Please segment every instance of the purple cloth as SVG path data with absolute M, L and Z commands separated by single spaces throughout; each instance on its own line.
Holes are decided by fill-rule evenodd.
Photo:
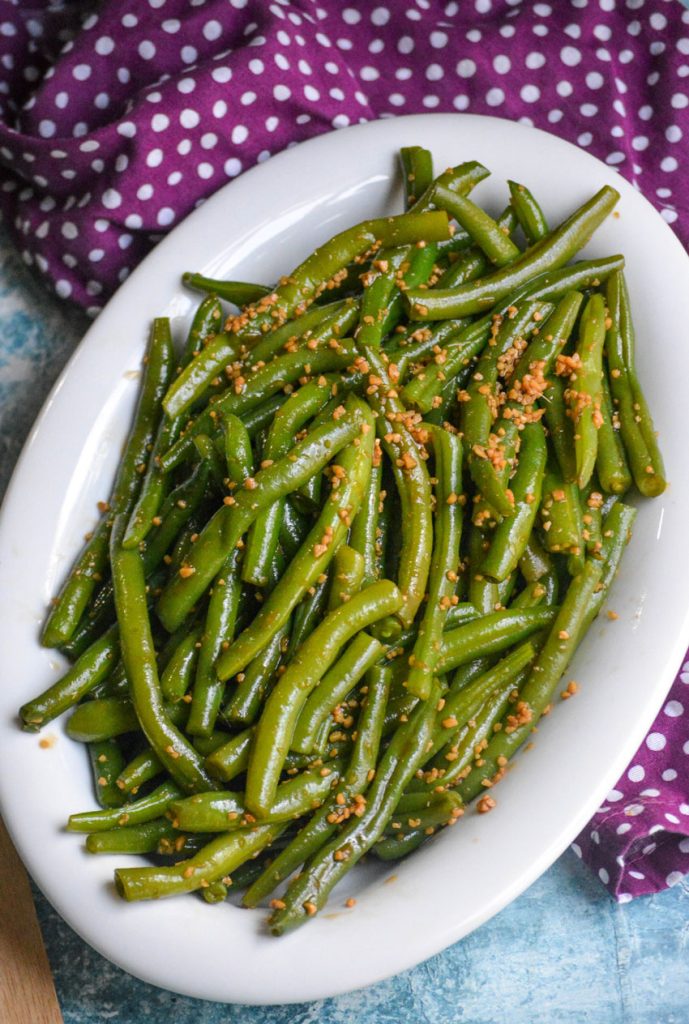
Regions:
M 224 182 L 296 141 L 373 118 L 422 111 L 468 111 L 512 118 L 550 130 L 596 154 L 638 185 L 685 242 L 689 237 L 686 142 L 689 137 L 689 13 L 675 0 L 467 0 L 462 2 L 327 0 L 106 0 L 96 13 L 83 14 L 86 5 L 17 4 L 0 0 L 0 201 L 27 263 L 36 267 L 59 294 L 96 312 L 157 240 Z M 634 761 L 575 846 L 619 900 L 673 885 L 689 867 L 689 661 Z

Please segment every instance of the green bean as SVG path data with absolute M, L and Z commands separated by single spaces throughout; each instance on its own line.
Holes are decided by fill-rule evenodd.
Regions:
M 571 419 L 568 415 L 567 404 L 565 398 L 565 385 L 560 377 L 555 376 L 548 378 L 548 385 L 543 393 L 543 398 L 545 411 L 544 417 L 553 449 L 562 474 L 565 481 L 572 482 L 576 481 L 576 467 L 574 455 L 574 431 Z
M 582 261 L 571 266 L 540 275 L 536 279 L 511 293 L 493 312 L 477 320 L 448 341 L 442 365 L 428 366 L 419 377 L 408 384 L 403 392 L 406 401 L 426 413 L 431 408 L 446 379 L 455 376 L 482 349 L 489 334 L 494 314 L 504 315 L 514 304 L 526 299 L 547 302 L 557 301 L 569 292 L 597 285 L 624 264 L 624 259 L 618 256 L 596 261 Z M 426 291 L 423 295 L 429 295 L 434 292 Z
M 482 754 L 482 766 L 473 768 L 457 789 L 460 795 L 467 803 L 484 789 L 484 781 L 495 782 L 503 775 L 505 764 L 531 734 L 539 719 L 551 702 L 556 688 L 572 657 L 586 628 L 589 609 L 596 595 L 603 569 L 602 561 L 586 560 L 583 572 L 573 579 L 550 629 L 548 637 L 519 695 L 518 713 L 513 724 L 509 724 L 491 738 Z
M 213 584 L 210 593 L 203 632 L 201 636 L 187 729 L 188 734 L 207 737 L 212 733 L 223 698 L 224 684 L 216 677 L 215 664 L 221 652 L 234 636 L 241 596 L 240 553 L 235 547 L 226 557 Z M 229 416 L 226 423 L 225 441 L 226 459 L 230 480 L 238 483 L 248 479 L 253 469 L 253 457 L 250 440 L 243 424 L 235 417 Z
M 287 494 L 325 465 L 355 437 L 371 418 L 369 409 L 359 400 L 350 395 L 344 404 L 348 415 L 315 429 L 296 445 L 286 457 L 259 471 L 247 488 L 248 481 L 230 504 L 226 504 L 214 515 L 202 532 L 190 553 L 184 575 L 177 575 L 166 587 L 158 602 L 157 613 L 164 626 L 170 631 L 178 627 L 220 569 L 228 552 L 232 550 L 259 513 L 277 499 Z M 221 678 L 227 678 L 238 670 L 226 671 L 224 657 Z M 330 560 L 314 558 L 313 562 L 323 564 Z M 361 438 L 361 447 L 365 452 L 365 440 Z
M 633 524 L 637 514 L 636 509 L 621 502 L 617 502 L 606 515 L 603 524 L 603 535 L 604 539 L 603 552 L 604 559 L 600 583 L 588 610 L 584 629 L 586 629 L 598 614 L 606 598 L 618 568 L 624 550 L 630 539 Z
M 619 192 L 606 185 L 601 190 L 540 242 L 512 263 L 479 280 L 445 291 L 423 291 L 411 289 L 403 296 L 412 320 L 442 319 L 480 312 L 495 305 L 500 299 L 519 288 L 530 283 L 533 278 L 545 272 L 560 269 L 584 246 L 596 229 L 610 213 L 619 199 Z
M 429 837 L 424 827 L 399 833 L 393 836 L 385 836 L 373 846 L 372 852 L 379 860 L 388 861 L 401 859 L 418 849 Z
M 213 584 L 210 594 L 203 633 L 200 642 L 189 717 L 185 731 L 194 736 L 209 736 L 213 730 L 222 701 L 225 687 L 216 675 L 215 664 L 221 652 L 234 636 L 241 595 L 241 581 L 239 575 L 240 552 L 235 549 L 228 556 Z
M 361 583 L 365 586 L 375 581 L 378 577 L 377 553 L 376 548 L 382 474 L 380 451 L 375 449 L 371 471 L 361 507 L 353 520 L 349 540 L 350 546 L 360 554 L 363 560 L 363 572 Z
M 602 360 L 605 335 L 606 308 L 602 295 L 593 294 L 582 311 L 579 339 L 576 350 L 579 361 L 573 386 L 571 381 L 568 393 L 568 403 L 575 428 L 574 441 L 577 481 L 579 488 L 584 488 L 588 483 L 595 467 L 598 444 L 598 429 L 601 418 L 602 388 Z
M 444 764 L 425 771 L 422 779 L 414 779 L 409 787 L 421 792 L 431 791 L 436 793 L 439 788 L 447 789 L 453 786 L 467 774 L 473 762 L 483 756 L 483 748 L 494 733 L 494 727 L 500 723 L 509 707 L 511 699 L 518 690 L 518 680 L 528 671 L 527 667 L 497 688 L 482 701 L 478 699 L 466 725 L 454 741 L 446 748 L 447 752 L 440 756 Z
M 156 899 L 196 890 L 215 881 L 229 876 L 234 869 L 269 845 L 287 827 L 284 823 L 259 826 L 221 835 L 212 840 L 190 859 L 182 861 L 170 867 L 124 868 L 115 870 L 115 883 L 119 895 L 126 900 Z
M 353 444 L 340 454 L 339 463 L 342 474 L 339 486 L 332 490 L 319 516 L 299 552 L 293 558 L 283 576 L 261 608 L 251 624 L 220 657 L 216 668 L 221 679 L 227 679 L 241 671 L 287 621 L 292 611 L 307 591 L 326 570 L 336 550 L 345 538 L 348 526 L 345 520 L 355 515 L 361 503 L 370 471 L 374 439 L 369 418 L 363 418 L 363 425 L 370 429 L 360 436 L 358 447 Z
M 268 434 L 263 452 L 263 459 L 275 460 L 285 456 L 294 443 L 294 436 L 310 419 L 321 411 L 331 395 L 336 378 L 311 381 L 292 395 L 276 414 Z M 286 499 L 281 498 L 260 514 L 250 529 L 244 553 L 242 576 L 244 580 L 258 586 L 264 585 L 279 542 L 279 534 Z
M 184 272 L 182 276 L 182 282 L 187 288 L 206 292 L 230 302 L 235 305 L 240 307 L 257 301 L 271 292 L 271 288 L 258 284 L 214 279 L 206 277 L 198 273 Z
M 609 493 L 624 494 L 631 486 L 632 478 L 620 433 L 619 418 L 614 415 L 608 373 L 604 370 L 602 377 L 601 406 L 601 421 L 598 432 L 598 445 L 596 463 L 596 470 L 603 490 Z
M 429 475 L 416 443 L 403 421 L 405 409 L 393 389 L 384 360 L 373 349 L 365 348 L 361 351 L 373 374 L 373 382 L 368 390 L 369 402 L 376 416 L 376 430 L 390 460 L 401 505 L 401 545 L 397 581 L 405 602 L 394 620 L 380 624 L 382 638 L 388 639 L 413 622 L 424 595 L 429 572 L 432 550 L 431 488 Z
M 331 570 L 331 577 L 328 598 L 328 610 L 332 610 L 347 601 L 361 589 L 364 572 L 364 560 L 360 553 L 349 545 L 342 545 L 334 555 Z
M 180 438 L 159 460 L 165 472 L 175 467 L 186 459 L 197 434 L 210 432 L 218 419 L 231 413 L 241 416 L 308 373 L 319 374 L 334 370 L 343 370 L 355 361 L 356 349 L 351 339 L 344 338 L 338 342 L 336 347 L 322 346 L 313 350 L 306 348 L 287 352 L 277 357 L 249 375 L 247 381 L 237 390 L 236 384 L 220 394 L 215 401 L 190 422 Z
M 503 486 L 491 454 L 496 447 L 497 437 L 491 442 L 491 431 L 497 399 L 497 384 L 502 360 L 506 358 L 519 339 L 536 327 L 537 319 L 549 308 L 535 302 L 527 302 L 503 321 L 497 320 L 491 332 L 491 341 L 479 360 L 467 389 L 467 399 L 462 405 L 462 422 L 464 442 L 467 448 L 469 469 L 478 490 L 493 508 L 502 516 L 510 516 L 514 510 L 514 500 Z
M 471 237 L 492 263 L 499 267 L 504 267 L 514 262 L 521 254 L 519 249 L 488 214 L 469 199 L 441 187 L 435 187 L 434 200 L 438 207 L 447 211 Z
M 620 423 L 620 431 L 636 486 L 643 495 L 653 497 L 663 492 L 666 486 L 662 457 L 659 450 L 652 420 L 636 374 L 634 363 L 634 333 L 628 295 L 623 274 L 619 272 L 609 277 L 606 294 L 611 325 L 606 334 L 605 349 L 610 373 L 609 377 L 610 387 Z
M 120 826 L 141 824 L 154 820 L 166 812 L 171 802 L 181 795 L 181 790 L 169 779 L 148 795 L 129 804 L 124 808 L 116 808 L 97 811 L 91 811 L 70 815 L 67 825 L 67 830 L 73 832 L 101 832 Z
M 461 799 L 454 793 L 450 792 L 433 794 L 428 805 L 410 813 L 396 809 L 392 818 L 386 826 L 383 834 L 387 838 L 401 835 L 420 828 L 426 830 L 429 835 L 438 827 L 455 824 L 463 812 Z
M 168 819 L 163 817 L 141 824 L 114 828 L 107 831 L 95 833 L 87 836 L 85 845 L 88 852 L 93 854 L 114 853 L 141 854 L 158 852 L 162 840 L 166 840 L 171 843 L 178 835 Z
M 428 700 L 421 702 L 409 721 L 398 729 L 378 765 L 375 777 L 367 793 L 366 806 L 361 816 L 357 817 L 315 855 L 300 876 L 292 881 L 283 899 L 284 906 L 273 913 L 269 922 L 272 933 L 278 935 L 305 922 L 307 918 L 323 906 L 332 888 L 380 838 L 406 786 L 422 762 L 432 731 L 439 690 L 435 687 Z
M 363 702 L 357 729 L 357 736 L 346 773 L 340 780 L 331 797 L 310 819 L 293 840 L 265 870 L 244 895 L 243 902 L 245 906 L 254 907 L 301 864 L 308 860 L 337 830 L 339 825 L 351 815 L 349 805 L 355 796 L 363 794 L 368 786 L 378 759 L 385 710 L 390 688 L 391 670 L 387 667 L 374 667 L 366 674 L 367 692 Z
M 254 818 L 247 810 L 242 794 L 222 791 L 217 793 L 206 793 L 173 802 L 170 809 L 176 827 L 187 832 L 229 832 L 256 822 Z M 261 818 L 261 824 L 285 821 L 301 817 L 314 810 L 321 805 L 338 779 L 342 768 L 341 762 L 333 761 L 328 767 L 313 771 L 306 771 L 280 784 L 277 788 L 273 803 Z
M 418 628 L 418 634 L 410 660 L 411 667 L 406 682 L 408 691 L 421 699 L 427 699 L 430 693 L 447 612 L 451 604 L 458 576 L 459 550 L 462 528 L 462 506 L 459 501 L 462 491 L 462 445 L 458 436 L 440 428 L 431 430 L 435 460 L 434 470 L 437 481 L 435 494 L 436 502 L 435 534 L 428 588 L 428 601 Z
M 546 376 L 550 373 L 556 358 L 568 340 L 573 329 L 584 297 L 581 292 L 571 291 L 566 293 L 543 323 L 539 325 L 538 332 L 534 331 L 530 343 L 520 357 L 510 377 L 510 391 L 517 393 L 508 395 L 525 405 L 531 405 L 533 401 L 529 394 L 528 381 L 523 380 L 527 374 L 542 376 Z
M 580 516 L 578 490 L 575 484 L 565 481 L 558 466 L 551 462 L 544 477 L 540 510 L 543 533 L 543 540 L 547 550 L 552 553 L 575 554 L 584 554 L 584 543 Z
M 542 210 L 531 192 L 526 186 L 508 180 L 511 204 L 528 244 L 533 245 L 545 238 L 549 233 L 548 225 Z
M 136 794 L 141 786 L 155 778 L 164 771 L 161 761 L 151 748 L 147 747 L 122 768 L 117 779 L 117 786 L 122 792 Z
M 384 248 L 413 244 L 420 239 L 429 242 L 440 241 L 450 237 L 447 215 L 443 211 L 419 212 L 415 210 L 401 216 L 370 220 L 341 232 L 311 254 L 307 259 L 284 278 L 284 284 L 280 284 L 271 295 L 259 301 L 258 305 L 240 315 L 232 327 L 242 339 L 259 338 L 265 325 L 273 325 L 277 314 L 283 320 L 295 311 L 300 311 L 307 300 L 326 288 L 328 283 L 351 262 L 376 246 Z
M 90 743 L 101 742 L 138 729 L 138 720 L 132 704 L 127 697 L 110 697 L 85 702 L 77 707 L 68 720 L 66 730 L 71 739 L 81 742 Z
M 116 781 L 124 764 L 124 757 L 119 745 L 115 739 L 107 739 L 102 741 L 89 744 L 89 754 L 94 782 L 94 788 L 97 800 L 101 807 L 106 808 L 121 807 L 127 797 L 117 785 Z
M 509 610 L 492 613 L 444 634 L 437 669 L 438 673 L 444 673 L 481 655 L 487 655 L 500 652 L 527 638 L 533 633 L 549 625 L 554 619 L 558 609 L 549 607 L 543 608 L 536 608 L 514 611 Z
M 540 502 L 541 489 L 547 453 L 545 436 L 540 423 L 529 423 L 523 428 L 521 449 L 517 470 L 512 482 L 512 489 L 514 497 L 514 512 L 512 516 L 503 520 L 497 527 L 489 550 L 481 566 L 481 572 L 497 581 L 503 581 L 516 569 L 531 533 Z
M 421 146 L 401 147 L 400 154 L 405 185 L 407 192 L 407 206 L 413 205 L 431 185 L 433 178 L 433 163 L 431 153 Z
M 173 353 L 168 319 L 160 318 L 155 320 L 147 353 L 142 386 L 134 420 L 118 470 L 108 506 L 107 516 L 101 520 L 80 554 L 49 613 L 41 637 L 41 643 L 48 647 L 56 647 L 70 640 L 107 566 L 109 539 L 113 516 L 122 513 L 128 514 L 137 495 L 141 478 L 140 467 L 147 462 L 149 448 L 155 437 L 161 412 L 160 401 L 167 387 L 173 364 Z
M 202 634 L 202 628 L 198 627 L 183 636 L 160 676 L 161 693 L 165 699 L 172 702 L 181 700 L 191 686 L 194 675 L 199 654 L 199 646 Z
M 433 287 L 438 289 L 454 288 L 473 280 L 485 274 L 490 266 L 489 260 L 479 248 L 472 247 L 460 255 L 458 259 L 449 266 L 438 279 Z M 461 321 L 450 320 L 445 323 L 456 323 Z M 466 324 L 466 318 L 460 322 Z
M 223 716 L 228 722 L 246 725 L 252 724 L 258 716 L 261 705 L 275 676 L 288 639 L 289 630 L 287 625 L 282 627 L 256 657 L 251 661 L 241 679 L 238 680 L 223 711 Z
M 137 551 L 128 551 L 120 547 L 116 521 L 111 548 L 111 561 L 123 661 L 130 684 L 132 702 L 142 731 L 169 774 L 187 791 L 214 788 L 213 781 L 207 774 L 197 753 L 189 742 L 171 722 L 165 710 L 159 682 L 146 598 L 146 590 L 142 558 Z
M 330 670 L 324 675 L 316 689 L 312 692 L 305 704 L 297 721 L 291 743 L 291 749 L 303 753 L 309 753 L 316 748 L 316 738 L 331 712 L 350 693 L 365 674 L 383 656 L 384 648 L 377 640 L 362 632 L 355 637 Z
M 119 648 L 119 631 L 116 625 L 111 627 L 84 652 L 64 675 L 42 693 L 21 707 L 19 713 L 26 729 L 38 730 L 76 704 L 88 693 L 109 676 L 115 666 Z
M 330 612 L 299 650 L 269 696 L 258 724 L 254 743 L 251 750 L 246 786 L 246 803 L 253 814 L 264 814 L 274 798 L 277 781 L 292 740 L 297 719 L 309 695 L 332 664 L 342 646 L 360 630 L 399 609 L 403 599 L 396 585 L 386 580 L 371 585 L 354 596 L 349 602 Z
M 292 626 L 289 637 L 286 654 L 287 660 L 291 660 L 294 653 L 310 635 L 325 615 L 328 603 L 330 579 L 330 566 L 328 572 L 323 574 L 300 603 L 296 606 L 292 618 Z

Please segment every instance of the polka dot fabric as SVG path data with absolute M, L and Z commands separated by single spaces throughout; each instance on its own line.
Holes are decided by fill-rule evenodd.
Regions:
M 247 168 L 302 139 L 367 120 L 424 111 L 491 113 L 545 128 L 594 153 L 644 191 L 685 243 L 689 240 L 689 155 L 689 11 L 677 0 L 386 0 L 105 0 L 95 12 L 82 17 L 78 5 L 26 5 L 0 0 L 0 203 L 24 256 L 60 295 L 96 312 L 158 239 L 214 191 Z M 621 901 L 676 883 L 689 868 L 689 660 L 678 676 L 667 703 L 629 769 L 574 847 Z
M 0 201 L 25 257 L 56 290 L 95 313 L 158 239 L 225 182 L 296 141 L 370 119 L 420 111 L 466 111 L 496 114 L 546 128 L 595 153 L 638 185 L 685 240 L 689 237 L 686 140 L 689 135 L 689 14 L 677 0 L 467 0 L 386 0 L 107 0 L 81 20 L 78 5 L 16 5 L 3 0 L 0 7 Z
M 689 870 L 689 659 L 681 667 L 665 703 L 649 733 L 623 776 L 608 794 L 604 803 L 573 845 L 574 852 L 586 861 L 599 878 L 620 902 L 626 902 L 637 896 L 655 892 L 679 882 Z

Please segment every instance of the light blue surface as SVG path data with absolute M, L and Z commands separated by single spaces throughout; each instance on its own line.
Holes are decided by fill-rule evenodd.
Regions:
M 141 983 L 114 967 L 83 943 L 39 895 L 37 904 L 66 1024 L 164 1024 L 374 1024 L 583 1024 L 688 1024 L 689 1016 L 689 885 L 686 880 L 660 895 L 618 907 L 571 853 L 567 853 L 533 886 L 501 914 L 461 942 L 417 968 L 367 990 L 324 1002 L 279 1008 L 224 1006 L 182 998 Z M 69 306 L 59 306 L 21 265 L 4 236 L 0 236 L 0 491 L 4 491 L 15 460 L 48 389 L 86 327 L 86 320 Z M 232 971 L 232 948 L 227 949 L 227 970 Z M 295 972 L 308 966 L 294 963 Z

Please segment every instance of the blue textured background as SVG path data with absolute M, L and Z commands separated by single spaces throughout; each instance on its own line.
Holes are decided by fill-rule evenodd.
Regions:
M 566 853 L 536 884 L 502 913 L 466 939 L 413 970 L 366 990 L 323 1002 L 280 1008 L 225 1006 L 181 998 L 139 982 L 108 963 L 79 939 L 39 894 L 37 906 L 66 1024 L 164 1024 L 345 1024 L 533 1024 L 557 1022 L 561 1024 L 687 1024 L 689 1020 L 689 884 L 686 880 L 660 895 L 618 907 L 571 853 Z M 4 492 L 15 459 L 49 388 L 88 324 L 72 308 L 54 303 L 21 264 L 4 235 L 0 234 L 0 492 Z M 227 970 L 232 971 L 232 948 L 227 949 Z M 295 971 L 309 967 L 295 963 Z

